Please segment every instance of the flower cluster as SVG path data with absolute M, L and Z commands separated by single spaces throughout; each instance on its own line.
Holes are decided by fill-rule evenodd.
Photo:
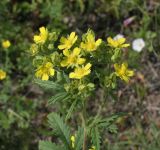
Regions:
M 77 40 L 77 35 L 73 31 L 66 39 L 65 37 L 61 37 L 60 42 L 62 43 L 57 47 L 61 50 L 63 50 L 63 54 L 64 56 L 62 61 L 61 62 L 61 66 L 64 67 L 69 67 L 74 68 L 74 71 L 69 74 L 69 78 L 76 79 L 81 79 L 85 76 L 89 75 L 91 71 L 91 66 L 93 66 L 89 63 L 88 62 L 85 66 L 84 64 L 86 61 L 86 59 L 81 57 L 84 55 L 83 52 L 84 51 L 92 51 L 97 49 L 98 45 L 96 42 L 100 40 L 98 40 L 95 42 L 95 38 L 93 34 L 91 34 L 90 29 L 86 34 L 86 39 L 83 41 L 85 42 L 81 42 L 79 47 L 76 47 L 72 48 Z
M 53 51 L 52 56 L 58 55 L 60 59 L 59 58 L 58 63 L 55 63 L 55 57 L 53 61 L 52 59 L 53 57 L 48 56 L 48 58 L 44 60 L 44 57 L 38 65 L 36 69 L 36 71 L 35 76 L 43 80 L 47 80 L 55 75 L 55 69 L 52 67 L 62 67 L 61 70 L 65 70 L 67 69 L 71 71 L 69 74 L 69 78 L 74 79 L 81 79 L 91 73 L 91 63 L 87 62 L 86 63 L 85 52 L 88 52 L 95 51 L 101 43 L 102 41 L 101 39 L 95 40 L 95 38 L 94 33 L 89 30 L 84 36 L 84 38 L 80 44 L 79 45 L 79 46 L 75 44 L 77 42 L 78 38 L 78 37 L 75 32 L 73 32 L 69 35 L 66 37 L 61 36 L 59 45 L 57 47 L 56 51 Z M 53 34 L 57 34 L 55 32 L 53 33 L 49 33 L 47 29 L 44 27 L 40 27 L 39 30 L 40 31 L 39 35 L 35 35 L 34 38 L 34 42 L 31 46 L 30 51 L 33 57 L 34 56 L 35 56 L 35 60 L 37 60 L 36 62 L 40 61 L 39 57 L 42 57 L 38 55 L 43 52 L 43 53 L 47 53 L 47 49 L 46 52 L 42 49 L 48 47 L 55 47 L 49 42 L 52 42 Z
M 56 78 L 55 74 L 65 73 L 70 79 L 75 80 L 80 80 L 85 79 L 85 77 L 91 74 L 91 68 L 96 66 L 99 63 L 108 64 L 107 57 L 110 56 L 111 61 L 114 64 L 115 72 L 112 74 L 110 76 L 110 81 L 115 82 L 111 78 L 116 78 L 113 75 L 119 77 L 124 81 L 128 82 L 130 77 L 134 75 L 133 71 L 127 69 L 127 63 L 120 63 L 119 58 L 122 52 L 120 49 L 125 48 L 131 45 L 124 42 L 127 40 L 123 37 L 115 38 L 108 37 L 107 42 L 103 42 L 102 39 L 96 39 L 94 32 L 92 30 L 88 30 L 87 33 L 83 34 L 81 39 L 79 39 L 75 32 L 71 32 L 69 35 L 60 37 L 60 41 L 58 41 L 60 35 L 56 32 L 49 32 L 47 28 L 43 27 L 39 28 L 40 33 L 35 35 L 33 39 L 34 43 L 31 45 L 30 50 L 31 55 L 34 56 L 33 63 L 36 68 L 35 76 L 42 80 L 49 80 L 50 77 Z M 96 69 L 92 71 L 95 77 Z M 84 82 L 83 84 L 78 87 L 84 86 Z
M 115 75 L 119 77 L 126 82 L 129 82 L 129 78 L 133 76 L 134 75 L 134 71 L 128 69 L 128 64 L 126 63 L 119 64 L 115 63 L 114 66 L 115 71 Z M 130 44 L 125 43 L 126 39 L 122 36 L 118 36 L 112 39 L 111 37 L 109 37 L 107 39 L 108 45 L 113 48 L 115 49 L 115 55 L 116 54 L 117 54 L 116 52 L 120 52 L 118 51 L 122 49 L 120 48 L 125 48 L 130 46 Z M 114 54 L 112 57 L 112 59 L 114 55 L 115 56 Z

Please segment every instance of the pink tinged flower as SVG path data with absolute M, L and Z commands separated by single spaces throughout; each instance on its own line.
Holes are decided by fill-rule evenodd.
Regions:
M 126 27 L 129 25 L 135 20 L 135 16 L 131 16 L 133 17 L 130 17 L 126 19 L 123 21 L 123 25 Z

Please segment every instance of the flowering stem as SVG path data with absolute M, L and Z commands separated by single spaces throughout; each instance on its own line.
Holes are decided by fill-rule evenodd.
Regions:
M 86 102 L 84 102 L 82 114 L 81 112 L 80 115 L 82 121 L 82 125 L 84 129 L 84 136 L 83 145 L 83 149 L 81 150 L 86 150 L 86 143 L 87 139 L 86 130 Z
M 5 60 L 6 58 L 5 63 L 5 68 L 8 72 L 8 70 L 9 57 L 8 55 L 9 55 L 8 50 L 6 50 L 6 51 L 6 55 Z

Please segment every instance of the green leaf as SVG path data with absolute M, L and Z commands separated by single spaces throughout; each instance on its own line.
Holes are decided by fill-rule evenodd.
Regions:
M 79 127 L 76 135 L 75 148 L 75 150 L 81 150 L 82 148 L 84 137 L 84 129 Z
M 127 115 L 127 113 L 117 113 L 119 114 L 115 114 L 108 117 L 104 119 L 102 119 L 101 122 L 100 120 L 98 124 L 100 124 L 97 126 L 101 127 L 103 127 L 107 128 L 113 124 L 119 117 L 122 117 Z
M 112 61 L 114 62 L 121 56 L 122 50 L 118 48 L 114 50 L 116 51 L 115 52 L 111 58 Z
M 95 147 L 96 150 L 100 150 L 100 136 L 99 132 L 98 127 L 94 127 L 91 131 L 92 143 Z
M 48 102 L 49 104 L 53 104 L 58 101 L 60 101 L 64 99 L 66 100 L 67 96 L 69 99 L 69 95 L 68 97 L 66 92 L 61 92 L 51 97 Z
M 52 113 L 48 115 L 48 117 L 49 121 L 48 121 L 52 129 L 53 129 L 55 134 L 60 138 L 68 149 L 71 149 L 70 135 L 70 131 L 68 127 L 68 126 L 65 125 L 63 121 L 58 114 L 54 113 Z
M 49 89 L 59 90 L 63 90 L 63 86 L 60 85 L 52 81 L 45 81 L 38 79 L 33 80 L 35 81 L 35 83 L 44 88 Z
M 73 111 L 77 103 L 77 100 L 75 100 L 70 107 L 67 114 L 65 119 L 66 121 L 70 118 Z
M 62 13 L 63 1 L 61 0 L 48 0 L 50 1 L 46 1 L 44 5 L 42 5 L 41 12 L 43 12 L 39 15 L 42 17 L 44 17 L 48 16 L 52 19 L 57 19 L 55 20 L 59 19 L 58 20 L 62 18 L 61 15 L 62 17 Z
M 117 127 L 115 124 L 113 124 L 108 127 L 108 131 L 112 133 L 117 133 L 118 128 Z
M 39 150 L 62 150 L 62 148 L 53 143 L 49 141 L 39 141 Z

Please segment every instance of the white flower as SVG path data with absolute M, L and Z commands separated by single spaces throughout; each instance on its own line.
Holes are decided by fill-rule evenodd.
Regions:
M 112 39 L 117 40 L 121 38 L 124 38 L 124 35 L 120 34 L 118 34 Z
M 132 49 L 138 52 L 141 52 L 142 50 L 145 46 L 145 42 L 142 38 L 139 38 L 135 39 L 132 43 Z

